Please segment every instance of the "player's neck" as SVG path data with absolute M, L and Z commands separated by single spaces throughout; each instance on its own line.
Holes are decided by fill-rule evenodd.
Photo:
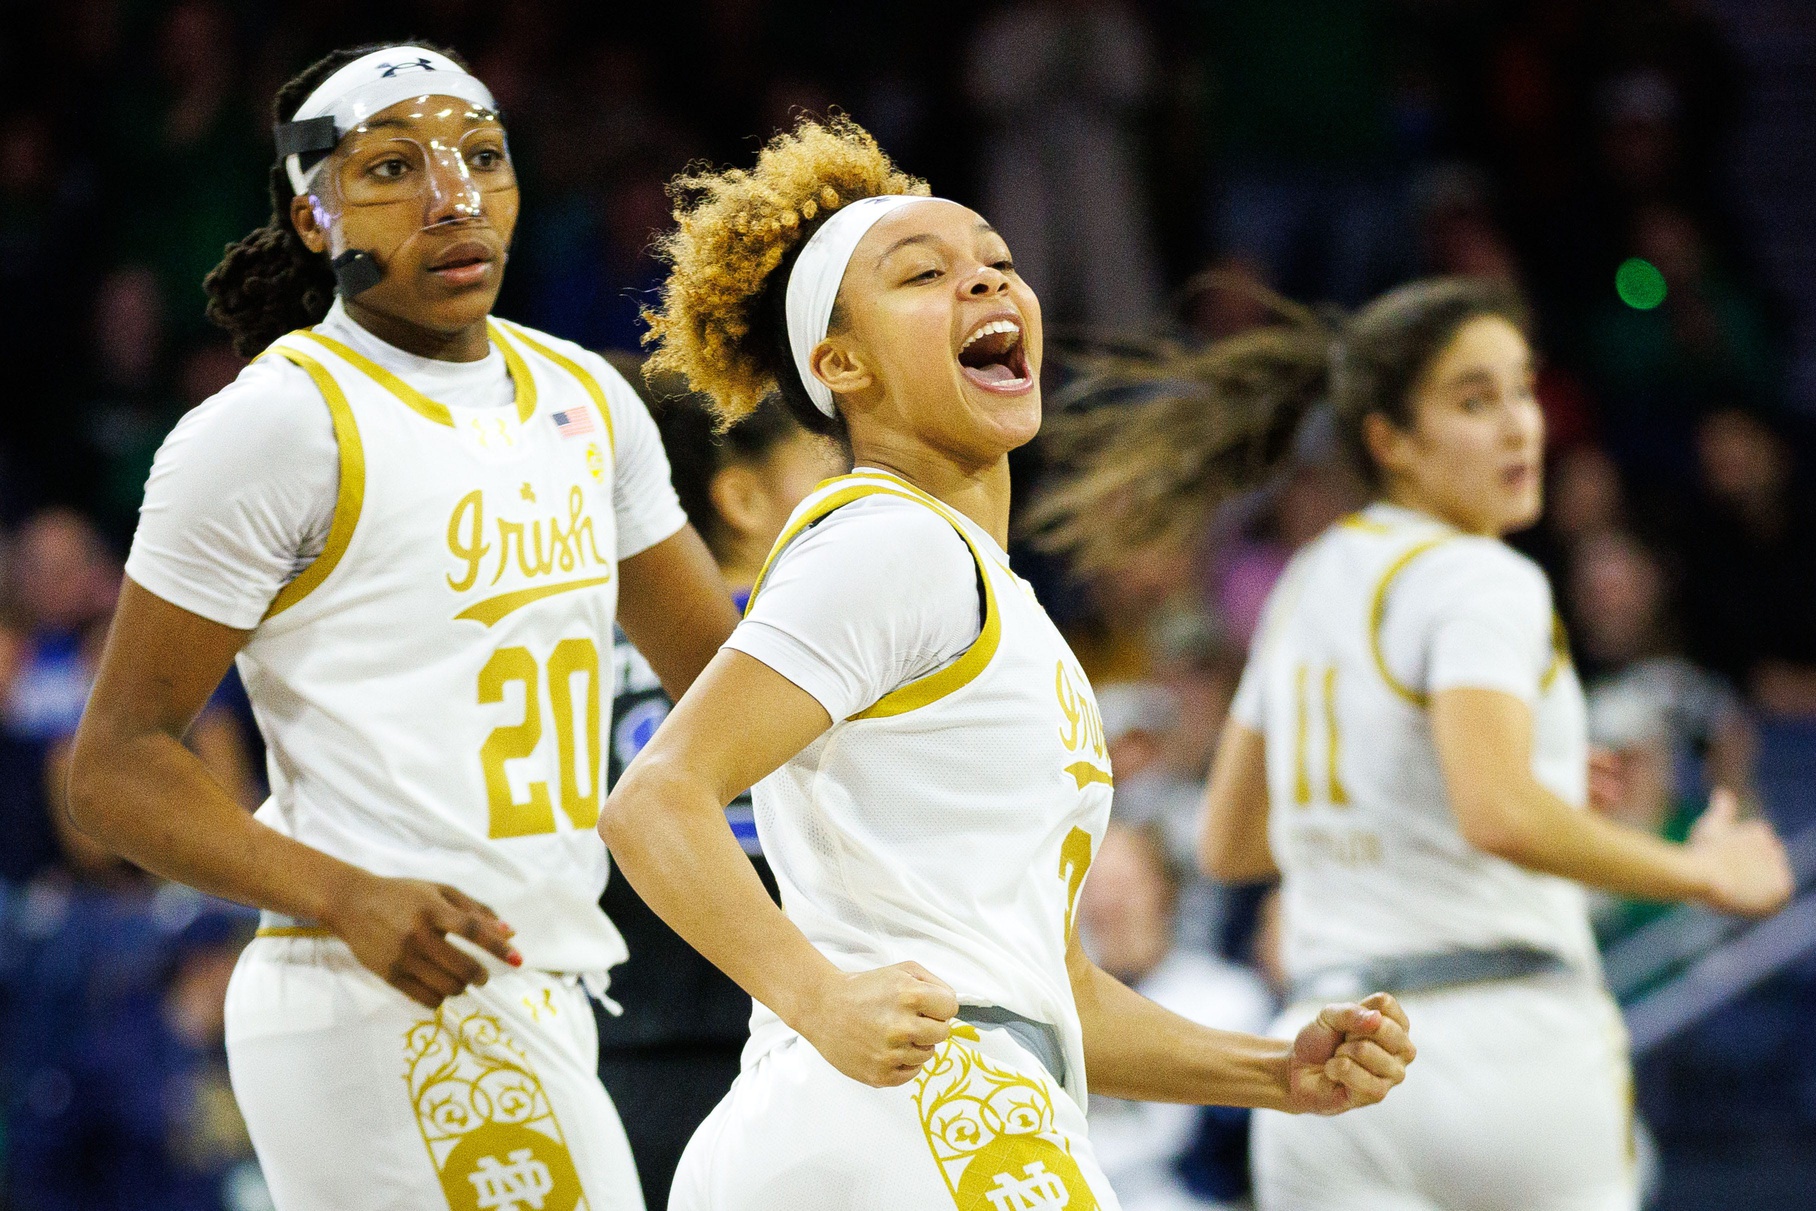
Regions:
M 489 338 L 484 318 L 451 333 L 426 328 L 366 306 L 354 298 L 343 302 L 348 317 L 380 340 L 407 353 L 427 359 L 455 362 L 476 362 L 484 359 L 489 353 Z
M 875 467 L 905 480 L 975 522 L 1007 549 L 1010 500 L 1010 477 L 1006 454 L 986 465 L 974 468 L 963 466 L 932 449 L 891 444 L 886 446 L 859 442 L 854 435 L 853 452 L 854 467 Z

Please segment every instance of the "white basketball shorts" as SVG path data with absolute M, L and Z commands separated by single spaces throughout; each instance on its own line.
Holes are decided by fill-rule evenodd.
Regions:
M 269 937 L 253 941 L 239 959 L 226 996 L 226 1038 L 232 1083 L 278 1211 L 643 1211 L 640 1186 L 621 1124 L 597 1076 L 595 1023 L 584 992 L 571 977 L 492 966 L 490 981 L 427 1011 L 363 968 L 337 938 Z
M 1625 1031 L 1617 1008 L 1605 991 L 1579 976 L 1557 975 L 1477 984 L 1402 997 L 1418 1054 L 1404 1082 L 1377 1105 L 1329 1118 L 1257 1112 L 1253 1124 L 1252 1157 L 1259 1211 L 1636 1211 L 1639 1200 L 1633 1153 L 1631 1082 Z M 1290 1006 L 1275 1024 L 1276 1035 L 1289 1038 L 1316 1014 L 1317 1005 Z
M 671 1211 L 1091 1211 L 1120 1211 L 1090 1148 L 1084 1114 L 1027 1051 L 1001 1030 L 981 1030 L 976 1041 L 950 1039 L 912 1082 L 895 1088 L 875 1089 L 843 1076 L 797 1035 L 748 1064 L 728 1094 L 697 1130 L 682 1158 L 671 1195 Z

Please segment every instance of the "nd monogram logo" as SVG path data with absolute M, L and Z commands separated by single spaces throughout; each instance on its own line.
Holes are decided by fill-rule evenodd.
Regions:
M 929 1147 L 959 1211 L 1099 1211 L 1097 1201 L 1057 1127 L 1052 1093 L 1042 1077 L 991 1061 L 980 1044 L 966 1043 L 957 1035 L 941 1047 L 916 1080 L 915 1100 Z
M 510 1152 L 507 1164 L 501 1164 L 494 1156 L 479 1157 L 475 1171 L 467 1176 L 475 1188 L 477 1207 L 484 1211 L 544 1211 L 544 1201 L 554 1190 L 554 1179 L 548 1164 L 535 1159 L 531 1149 L 518 1149 Z
M 1061 1176 L 1047 1171 L 1042 1161 L 1030 1161 L 1023 1168 L 1024 1177 L 1019 1180 L 1009 1173 L 998 1173 L 994 1179 L 996 1188 L 985 1192 L 993 1211 L 1039 1211 L 1068 1207 L 1070 1195 Z
M 576 1211 L 587 1206 L 573 1160 L 545 1092 L 521 1045 L 506 1030 L 498 1018 L 481 1011 L 460 1015 L 447 1003 L 435 1016 L 416 1025 L 406 1035 L 407 1078 L 419 1126 L 450 1211 Z

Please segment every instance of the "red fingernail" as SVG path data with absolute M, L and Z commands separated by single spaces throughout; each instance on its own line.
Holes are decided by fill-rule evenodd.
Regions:
M 507 962 L 514 967 L 521 967 L 523 963 L 522 955 L 514 950 L 507 955 Z

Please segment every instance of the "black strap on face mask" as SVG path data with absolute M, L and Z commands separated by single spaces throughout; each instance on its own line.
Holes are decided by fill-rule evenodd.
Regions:
M 348 250 L 334 257 L 331 265 L 337 281 L 338 291 L 343 298 L 349 298 L 368 290 L 377 285 L 383 276 L 382 268 L 370 253 L 357 250 Z
M 280 162 L 295 154 L 305 171 L 331 152 L 340 140 L 332 115 L 275 124 L 273 132 L 277 156 Z M 349 250 L 333 258 L 331 264 L 341 297 L 352 297 L 376 286 L 384 274 L 373 255 L 363 251 Z
M 274 139 L 278 159 L 282 160 L 293 154 L 301 156 L 331 151 L 339 141 L 332 114 L 315 118 L 277 123 L 274 127 Z

